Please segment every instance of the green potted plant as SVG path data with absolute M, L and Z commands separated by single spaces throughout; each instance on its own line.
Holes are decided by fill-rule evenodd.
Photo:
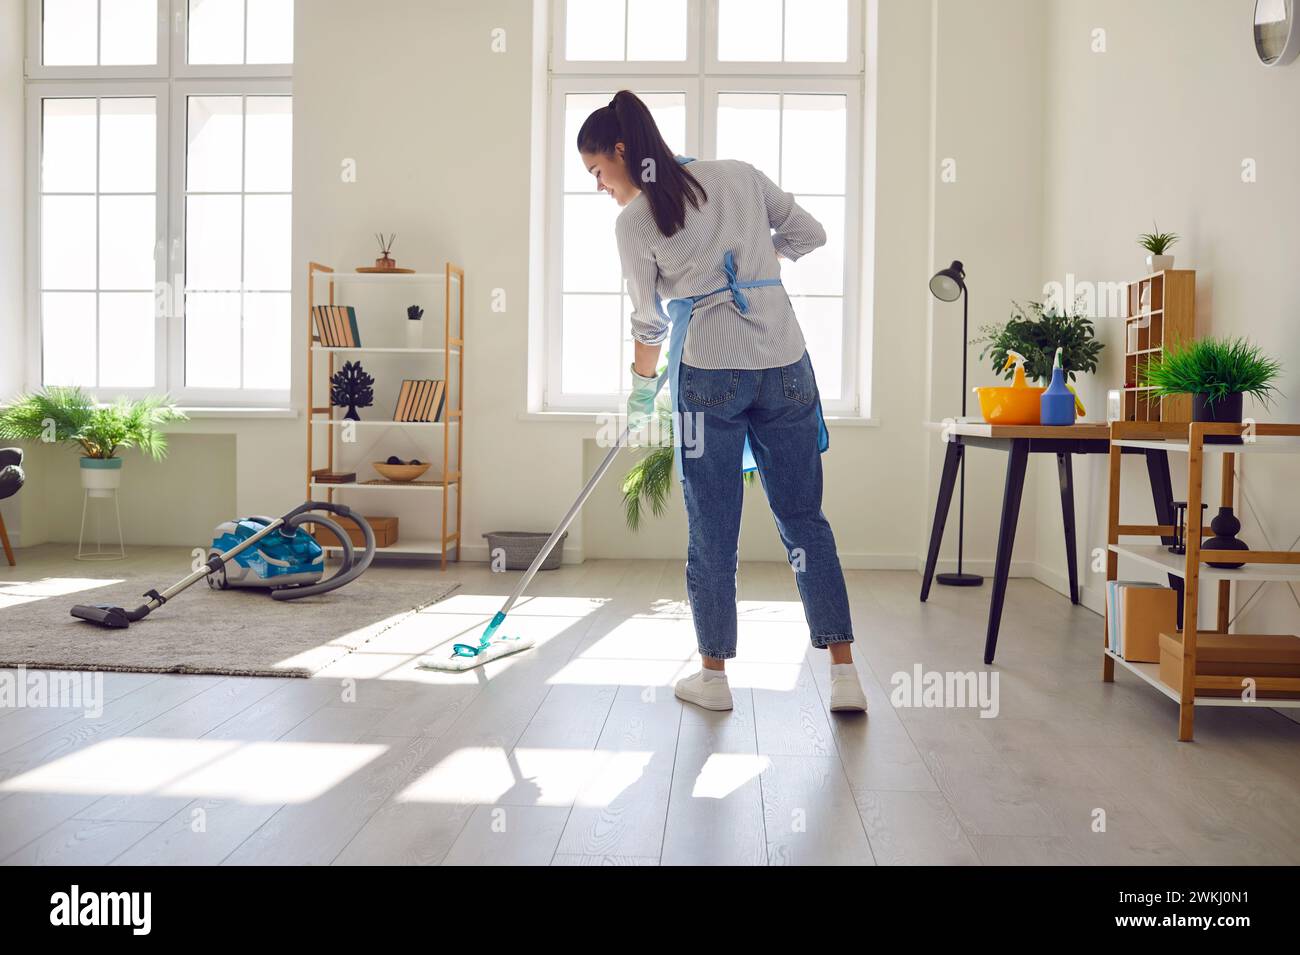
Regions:
M 1046 385 L 1051 378 L 1056 348 L 1062 348 L 1062 365 L 1068 382 L 1073 382 L 1078 374 L 1096 371 L 1103 343 L 1096 339 L 1094 323 L 1084 315 L 1064 311 L 1054 304 L 1047 306 L 1039 302 L 1030 302 L 1027 307 L 1013 301 L 1012 315 L 1005 323 L 981 326 L 981 337 L 972 340 L 974 344 L 985 343 L 978 358 L 990 356 L 993 372 L 1010 381 L 1015 369 L 1007 368 L 1008 351 L 1015 351 L 1025 357 L 1024 370 L 1026 377 Z
M 1173 269 L 1174 257 L 1166 252 L 1179 241 L 1180 236 L 1174 233 L 1162 233 L 1158 230 L 1158 226 L 1153 221 L 1153 232 L 1140 234 L 1138 238 L 1139 245 L 1149 253 L 1146 260 L 1149 274 Z
M 630 530 L 638 531 L 647 508 L 654 517 L 661 517 L 666 507 L 668 498 L 676 481 L 674 458 L 673 417 L 665 389 L 656 401 L 655 412 L 657 430 L 646 432 L 658 436 L 660 442 L 650 446 L 624 475 L 622 486 L 625 522 Z M 745 486 L 751 486 L 758 476 L 753 471 L 744 475 Z
M 166 437 L 160 427 L 166 423 L 187 418 L 165 397 L 154 396 L 135 400 L 120 398 L 111 405 L 98 406 L 91 396 L 79 387 L 52 386 L 39 392 L 18 397 L 0 413 L 0 439 L 38 442 L 64 442 L 80 449 L 82 486 L 94 497 L 104 497 L 120 486 L 122 458 L 116 456 L 121 449 L 136 447 L 157 461 L 165 458 L 167 448 Z
M 1173 342 L 1168 344 L 1144 366 L 1140 383 L 1151 388 L 1153 396 L 1192 395 L 1192 421 L 1223 423 L 1240 423 L 1243 419 L 1243 396 L 1249 394 L 1267 405 L 1278 392 L 1273 383 L 1281 372 L 1280 363 L 1264 354 L 1260 348 L 1243 338 L 1211 338 L 1196 339 L 1189 343 Z M 1234 435 L 1210 435 L 1205 438 L 1206 443 L 1237 444 L 1243 439 Z

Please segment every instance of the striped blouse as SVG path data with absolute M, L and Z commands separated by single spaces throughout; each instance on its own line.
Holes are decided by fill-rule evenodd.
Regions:
M 794 260 L 826 243 L 823 226 L 756 167 L 739 160 L 698 160 L 687 167 L 707 192 L 708 200 L 697 210 L 687 202 L 684 227 L 671 237 L 664 237 L 655 223 L 647 197 L 641 193 L 619 212 L 615 230 L 624 275 L 633 307 L 631 322 L 633 338 L 647 345 L 665 341 L 670 327 L 659 300 L 695 296 L 724 287 L 723 257 L 733 250 L 740 281 L 781 277 L 777 255 Z M 750 306 L 743 315 L 725 292 L 699 302 L 694 310 L 682 360 L 695 367 L 754 369 L 780 367 L 800 360 L 806 345 L 786 291 L 778 285 L 744 290 Z

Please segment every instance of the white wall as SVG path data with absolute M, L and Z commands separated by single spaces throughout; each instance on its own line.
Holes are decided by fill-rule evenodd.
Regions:
M 24 219 L 24 93 L 22 72 L 24 25 L 24 0 L 0 0 L 0 402 L 21 389 L 25 338 L 23 317 Z M 0 505 L 12 543 L 18 547 L 23 541 L 20 506 L 15 498 Z
M 1268 70 L 1255 59 L 1249 26 L 1253 5 L 1249 0 L 1091 0 L 1087 3 L 1054 0 L 1047 6 L 1044 54 L 1047 84 L 1044 229 L 1045 277 L 1063 281 L 1067 271 L 1089 281 L 1130 281 L 1146 271 L 1134 237 L 1153 222 L 1185 237 L 1174 250 L 1177 267 L 1197 269 L 1198 334 L 1247 335 L 1283 364 L 1282 399 L 1272 410 L 1247 402 L 1246 412 L 1261 420 L 1300 421 L 1300 287 L 1296 283 L 1295 257 L 1300 245 L 1300 133 L 1300 63 Z M 1252 546 L 1286 548 L 1300 533 L 1300 509 L 1295 506 L 1296 459 L 1260 455 L 1241 457 L 1245 489 L 1264 526 L 1244 506 L 1242 538 Z M 1100 458 L 1079 469 L 1080 535 L 1084 551 L 1105 543 L 1105 470 Z M 1297 632 L 1300 613 L 1288 589 L 1271 584 L 1240 623 L 1241 632 Z M 1064 574 L 1055 487 L 1040 482 L 1038 559 L 1051 574 Z M 1122 355 L 1117 322 L 1098 322 L 1108 343 L 1102 365 L 1085 394 L 1100 410 L 1105 388 L 1120 386 Z M 1144 524 L 1153 517 L 1143 467 L 1136 459 L 1125 464 L 1125 518 Z M 1093 574 L 1084 563 L 1087 603 L 1100 608 L 1103 574 Z M 1175 460 L 1175 497 L 1185 498 L 1185 469 Z M 1207 466 L 1207 500 L 1218 501 L 1217 472 Z M 1242 162 L 1257 162 L 1258 181 L 1242 182 Z M 1093 53 L 1093 29 L 1105 29 L 1106 53 Z

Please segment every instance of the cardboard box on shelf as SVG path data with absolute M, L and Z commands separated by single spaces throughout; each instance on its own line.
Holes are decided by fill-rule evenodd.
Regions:
M 1270 677 L 1300 678 L 1300 639 L 1293 635 L 1278 634 L 1270 635 L 1198 633 L 1196 668 L 1198 676 L 1227 676 L 1260 679 Z M 1183 671 L 1183 641 L 1181 631 L 1160 633 L 1159 676 L 1162 682 L 1177 692 L 1181 692 Z M 1231 689 L 1199 690 L 1198 696 L 1240 696 L 1244 687 Z M 1297 698 L 1300 693 L 1284 692 L 1261 692 L 1259 697 Z
M 377 548 L 392 546 L 398 542 L 398 518 L 383 516 L 365 516 L 365 519 L 371 526 Z M 356 547 L 364 546 L 364 536 L 359 526 L 354 521 L 334 514 L 332 519 L 342 527 Z M 313 525 L 312 534 L 315 540 L 323 546 L 338 546 L 338 541 L 331 532 Z

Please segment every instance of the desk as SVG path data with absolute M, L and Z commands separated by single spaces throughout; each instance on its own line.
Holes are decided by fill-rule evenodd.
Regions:
M 929 425 L 942 435 L 946 449 L 920 596 L 922 602 L 928 598 L 959 469 L 967 446 L 1005 451 L 1008 455 L 984 656 L 985 664 L 993 664 L 1014 543 L 1028 457 L 1032 453 L 1056 454 L 1057 459 L 1071 603 L 1079 603 L 1072 458 L 1075 454 L 1101 454 L 1109 452 L 1110 426 L 1104 423 L 1081 423 L 1070 426 L 1015 426 L 965 422 Z M 1173 495 L 1166 450 L 1125 447 L 1123 453 L 1139 453 L 1145 456 L 1158 525 L 1173 525 L 1174 519 L 1171 504 Z M 1170 586 L 1179 591 L 1181 608 L 1182 579 L 1170 574 Z M 1173 544 L 1173 537 L 1163 537 L 1164 544 Z

